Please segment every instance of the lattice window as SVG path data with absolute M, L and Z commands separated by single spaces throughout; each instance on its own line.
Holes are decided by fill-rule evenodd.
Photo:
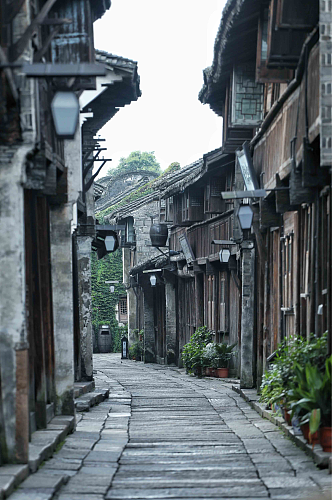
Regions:
M 119 304 L 120 306 L 120 314 L 123 315 L 127 315 L 127 300 L 121 300 Z

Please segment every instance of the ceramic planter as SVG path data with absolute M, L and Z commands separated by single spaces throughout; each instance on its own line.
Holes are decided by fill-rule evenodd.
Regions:
M 322 447 L 324 452 L 332 452 L 332 427 L 322 427 L 320 430 L 320 443 Z
M 290 427 L 291 423 L 291 415 L 288 413 L 289 409 L 290 408 L 284 408 L 283 410 L 284 414 L 284 418 L 288 426 L 289 425 Z
M 228 376 L 228 368 L 218 368 L 216 369 L 217 375 L 217 377 L 220 378 L 227 378 Z
M 309 423 L 306 423 L 301 426 L 301 429 L 304 437 L 307 441 L 309 443 L 313 445 L 313 446 L 319 443 L 320 441 L 319 431 L 317 431 L 309 437 Z

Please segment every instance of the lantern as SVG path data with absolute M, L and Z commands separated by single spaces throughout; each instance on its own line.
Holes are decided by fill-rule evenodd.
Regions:
M 79 110 L 79 103 L 76 94 L 71 91 L 57 91 L 51 103 L 51 110 L 56 133 L 59 138 L 66 139 L 73 139 L 74 137 L 78 122 Z

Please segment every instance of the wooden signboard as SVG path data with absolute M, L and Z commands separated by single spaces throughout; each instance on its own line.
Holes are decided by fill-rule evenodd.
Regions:
M 195 256 L 194 255 L 191 247 L 189 242 L 188 241 L 186 234 L 181 234 L 183 235 L 179 236 L 179 240 L 181 247 L 186 259 L 187 263 L 190 264 L 195 260 Z

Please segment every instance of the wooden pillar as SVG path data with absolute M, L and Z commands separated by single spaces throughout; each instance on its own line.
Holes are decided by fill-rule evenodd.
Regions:
M 203 273 L 195 273 L 195 301 L 196 323 L 196 328 L 203 326 L 204 322 L 204 294 L 203 277 Z
M 241 244 L 242 256 L 242 306 L 241 329 L 241 369 L 240 386 L 243 388 L 253 388 L 255 382 L 254 375 L 255 371 L 254 356 L 254 342 L 255 312 L 254 308 L 255 304 L 255 249 L 252 241 L 245 241 Z

